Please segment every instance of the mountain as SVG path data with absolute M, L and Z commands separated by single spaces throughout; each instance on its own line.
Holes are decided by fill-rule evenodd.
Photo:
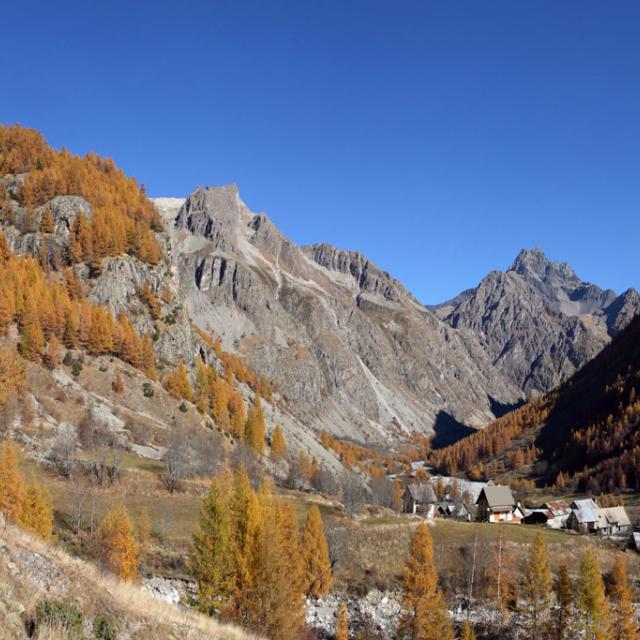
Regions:
M 280 422 L 289 441 L 331 465 L 337 462 L 318 444 L 317 433 L 322 430 L 354 441 L 379 445 L 405 440 L 415 434 L 436 435 L 436 444 L 445 445 L 523 402 L 527 393 L 548 391 L 595 355 L 640 310 L 640 297 L 633 289 L 620 296 L 581 281 L 568 265 L 551 263 L 540 250 L 523 251 L 508 271 L 490 273 L 479 286 L 436 308 L 425 307 L 399 282 L 359 252 L 339 249 L 324 243 L 300 247 L 284 235 L 264 213 L 253 213 L 241 199 L 236 185 L 199 188 L 186 198 L 149 199 L 136 182 L 119 171 L 112 161 L 90 154 L 83 158 L 51 149 L 37 132 L 16 127 L 0 128 L 0 227 L 11 249 L 18 255 L 34 255 L 49 281 L 64 282 L 69 300 L 52 330 L 49 308 L 38 309 L 45 326 L 43 346 L 54 332 L 61 341 L 67 322 L 74 337 L 85 318 L 72 308 L 79 295 L 131 323 L 140 340 L 145 336 L 163 378 L 183 360 L 192 383 L 197 383 L 199 361 L 225 374 L 250 407 L 259 388 L 274 389 L 267 399 L 268 431 Z M 94 354 L 116 353 L 123 340 L 111 319 L 110 337 L 102 342 L 96 329 Z M 217 403 L 224 431 L 233 417 L 242 422 L 242 408 L 236 396 L 226 408 Z M 20 307 L 28 297 L 22 293 L 8 316 L 24 331 Z M 87 337 L 68 340 L 65 347 L 86 347 Z M 233 365 L 235 376 L 230 376 L 231 358 L 239 356 Z M 129 353 L 127 363 L 135 365 L 135 354 Z M 100 311 L 100 323 L 109 321 Z
M 637 394 L 640 389 L 640 316 L 636 316 L 598 355 L 553 391 L 504 416 L 484 429 L 434 454 L 433 464 L 446 473 L 464 472 L 472 476 L 489 477 L 504 474 L 534 478 L 542 485 L 554 485 L 561 492 L 611 493 L 627 488 L 640 489 L 640 401 Z
M 436 314 L 453 328 L 470 330 L 477 335 L 492 364 L 525 393 L 545 393 L 554 388 L 597 354 L 640 310 L 640 295 L 633 288 L 620 295 L 580 280 L 569 264 L 550 261 L 538 248 L 522 251 L 508 270 L 490 272 L 475 289 L 467 290 L 452 300 L 432 308 Z
M 276 382 L 293 413 L 304 423 L 361 441 L 379 441 L 415 432 L 426 434 L 458 425 L 480 426 L 493 416 L 495 407 L 518 402 L 523 394 L 496 371 L 472 334 L 453 329 L 415 299 L 401 284 L 358 252 L 340 250 L 326 244 L 297 247 L 262 213 L 252 213 L 241 200 L 236 186 L 199 188 L 184 201 L 161 199 L 155 201 L 170 238 L 172 268 L 191 321 L 204 330 L 221 337 L 223 346 L 240 354 L 253 369 Z

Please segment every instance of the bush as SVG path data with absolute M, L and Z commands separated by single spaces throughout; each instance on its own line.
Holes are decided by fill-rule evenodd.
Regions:
M 143 385 L 143 392 L 144 396 L 150 398 L 154 396 L 154 391 L 150 383 L 146 382 Z
M 75 360 L 72 365 L 72 375 L 75 377 L 79 376 L 79 375 L 82 370 L 82 365 L 79 361 Z
M 59 629 L 65 632 L 66 637 L 70 640 L 81 640 L 83 636 L 83 631 L 84 615 L 78 608 L 71 604 L 52 600 L 45 600 L 37 606 L 35 615 L 36 621 L 36 628 L 45 630 L 53 628 Z
M 94 621 L 93 626 L 93 633 L 96 639 L 97 640 L 117 640 L 117 632 L 114 624 L 111 619 L 104 616 L 97 616 Z
M 184 401 L 180 404 L 179 409 L 182 412 L 187 412 L 188 410 L 188 408 Z

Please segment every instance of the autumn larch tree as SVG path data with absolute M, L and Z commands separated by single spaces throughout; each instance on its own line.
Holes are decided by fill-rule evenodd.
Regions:
M 616 558 L 611 574 L 611 579 L 610 594 L 612 605 L 611 636 L 611 640 L 638 640 L 637 623 L 637 615 L 633 605 L 634 600 L 629 583 L 625 560 L 623 554 L 619 553 Z
M 426 524 L 421 522 L 412 541 L 409 556 L 404 571 L 403 585 L 402 612 L 398 636 L 400 640 L 454 640 L 454 631 L 442 593 L 438 586 L 438 575 L 433 558 L 433 548 L 431 535 Z
M 8 522 L 14 522 L 19 519 L 25 494 L 24 481 L 18 467 L 19 462 L 19 458 L 17 449 L 13 443 L 9 441 L 5 441 L 0 448 L 0 510 Z
M 349 640 L 348 610 L 346 604 L 341 603 L 338 608 L 337 612 L 336 629 L 335 640 Z
M 124 385 L 122 379 L 122 378 L 119 373 L 116 373 L 116 375 L 112 383 L 112 388 L 115 393 L 119 394 L 123 392 L 124 390 Z
M 265 437 L 266 431 L 264 417 L 260 395 L 256 393 L 254 406 L 249 410 L 245 427 L 245 440 L 249 446 L 259 454 L 263 454 L 265 449 Z
M 184 362 L 180 361 L 178 367 L 164 378 L 164 385 L 168 392 L 176 398 L 182 400 L 192 401 L 193 396 L 191 387 Z
M 191 573 L 196 581 L 196 599 L 197 607 L 200 611 L 209 615 L 226 613 L 234 594 L 235 584 L 235 574 L 232 544 L 232 522 L 226 499 L 218 480 L 214 479 L 201 507 L 200 520 L 192 540 L 189 564 Z
M 282 430 L 279 424 L 275 428 L 271 440 L 271 455 L 274 460 L 278 461 L 284 458 L 286 454 L 287 449 Z
M 468 620 L 465 620 L 461 628 L 460 636 L 460 640 L 476 640 L 476 635 Z
M 126 580 L 134 580 L 138 579 L 139 559 L 139 548 L 135 538 L 132 524 L 126 508 L 121 504 L 111 509 L 105 517 L 100 526 L 98 534 L 98 546 L 99 552 L 105 564 L 119 577 Z
M 51 538 L 53 529 L 53 511 L 50 494 L 45 488 L 34 482 L 30 482 L 26 489 L 22 503 L 18 520 L 21 527 L 45 539 Z
M 563 560 L 558 567 L 558 571 L 554 586 L 555 597 L 557 605 L 553 612 L 553 619 L 551 637 L 554 640 L 567 640 L 572 637 L 571 632 L 571 620 L 573 612 L 573 585 L 568 570 L 567 563 Z
M 609 640 L 610 636 L 609 613 L 609 604 L 606 597 L 600 565 L 595 552 L 592 548 L 588 548 L 584 553 L 581 559 L 577 594 L 578 626 L 578 631 L 585 640 Z
M 41 216 L 40 220 L 39 229 L 41 233 L 45 233 L 49 234 L 54 232 L 54 223 L 51 209 L 48 205 L 44 210 Z
M 332 585 L 331 567 L 328 544 L 325 535 L 324 527 L 321 515 L 317 505 L 312 505 L 309 510 L 303 531 L 301 543 L 302 553 L 305 569 L 306 594 L 315 597 L 322 597 L 328 593 Z
M 527 609 L 531 638 L 537 638 L 549 606 L 552 586 L 552 578 L 548 554 L 546 549 L 542 532 L 538 532 L 530 549 L 527 560 L 524 578 L 524 593 Z

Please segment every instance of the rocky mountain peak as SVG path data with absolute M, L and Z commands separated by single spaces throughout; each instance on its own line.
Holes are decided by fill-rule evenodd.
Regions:
M 535 247 L 532 249 L 522 249 L 509 269 L 509 271 L 513 271 L 526 278 L 533 278 L 539 280 L 547 280 L 551 278 L 560 279 L 572 284 L 580 281 L 571 266 L 565 262 L 561 263 L 551 261 L 540 247 Z
M 217 186 L 199 187 L 188 197 L 179 211 L 175 221 L 176 229 L 187 229 L 195 235 L 211 239 L 222 232 L 227 233 L 231 230 L 236 231 L 246 224 L 253 216 L 240 197 L 237 185 L 233 183 L 223 186 Z

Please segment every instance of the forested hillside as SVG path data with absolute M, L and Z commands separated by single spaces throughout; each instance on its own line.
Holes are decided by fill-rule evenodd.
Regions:
M 640 488 L 639 462 L 640 458 L 640 438 L 639 434 L 640 404 L 637 393 L 640 386 L 640 317 L 636 317 L 601 353 L 561 386 L 541 399 L 533 401 L 501 418 L 484 429 L 445 449 L 433 453 L 433 463 L 446 473 L 464 472 L 473 477 L 493 477 L 497 474 L 525 470 L 525 474 L 546 485 L 553 485 L 559 490 L 598 493 Z

